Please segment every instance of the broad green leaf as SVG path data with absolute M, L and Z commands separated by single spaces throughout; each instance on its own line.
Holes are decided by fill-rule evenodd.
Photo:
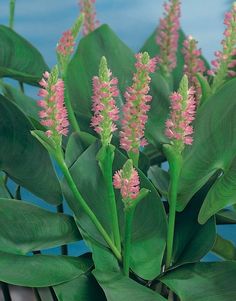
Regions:
M 200 208 L 209 189 L 212 183 L 209 183 L 194 196 L 183 212 L 176 214 L 175 236 L 174 241 L 174 248 L 173 253 L 174 261 L 175 265 L 181 265 L 185 263 L 193 263 L 198 261 L 210 251 L 214 244 L 216 237 L 216 232 L 215 219 L 213 216 L 205 225 L 200 225 L 198 222 L 198 215 Z
M 230 241 L 225 239 L 219 235 L 217 235 L 216 238 L 216 240 L 212 249 L 213 254 L 214 253 L 218 256 L 226 260 L 236 260 L 236 246 Z
M 226 209 L 222 209 L 224 210 L 220 210 L 216 215 L 216 218 L 217 224 L 236 224 L 236 212 L 231 210 Z
M 0 252 L 0 280 L 7 283 L 21 286 L 32 287 L 44 287 L 56 285 L 69 281 L 79 276 L 84 273 L 84 267 L 88 264 L 84 262 L 84 260 L 79 258 L 67 256 L 39 255 L 28 256 L 22 255 L 17 255 L 4 252 Z
M 148 288 L 139 284 L 133 280 L 127 277 L 120 273 L 114 273 L 116 272 L 111 273 L 101 272 L 96 270 L 92 272 L 104 291 L 108 301 L 121 301 L 125 300 L 134 301 L 162 301 L 166 300 L 162 296 Z
M 76 114 L 81 113 L 87 116 L 91 116 L 92 79 L 94 75 L 98 75 L 99 64 L 102 56 L 107 58 L 108 65 L 114 76 L 118 77 L 119 81 L 119 86 L 122 96 L 127 86 L 130 84 L 132 77 L 132 72 L 134 69 L 134 64 L 135 60 L 134 55 L 130 49 L 123 43 L 107 25 L 103 25 L 82 39 L 81 40 L 74 56 L 69 65 L 67 73 L 68 83 L 67 81 L 69 94 Z M 118 106 L 122 106 L 122 100 L 121 97 L 118 101 Z
M 72 217 L 58 213 L 52 213 L 34 205 L 22 201 L 0 198 L 0 250 L 5 252 L 14 253 L 25 254 L 31 251 L 43 249 L 62 245 L 71 242 L 82 239 L 75 223 Z
M 33 128 L 32 124 L 18 107 L 12 102 L 0 95 L 0 169 L 4 171 L 18 184 L 26 188 L 39 197 L 48 202 L 54 204 L 59 204 L 62 200 L 60 184 L 53 168 L 49 155 L 42 145 L 32 136 L 30 132 Z
M 5 178 L 4 178 L 5 176 L 3 172 L 0 172 L 0 197 L 3 198 L 10 198 L 10 196 L 9 192 L 6 187 L 5 184 Z
M 158 190 L 162 195 L 167 196 L 168 192 L 169 182 L 169 173 L 162 169 L 157 165 L 153 165 L 155 166 L 151 166 L 148 172 L 148 177 L 152 182 Z
M 95 280 L 92 275 L 82 275 L 70 281 L 53 287 L 53 288 L 58 299 L 58 301 L 81 301 L 104 301 L 108 300 L 106 299 L 102 290 Z
M 213 96 L 199 108 L 196 118 L 194 130 L 194 141 L 192 147 L 187 147 L 184 156 L 184 162 L 181 177 L 177 209 L 182 211 L 192 197 L 208 180 L 213 174 L 218 174 L 218 178 L 212 186 L 207 195 L 200 212 L 199 219 L 200 223 L 204 223 L 214 214 L 225 207 L 230 205 L 236 203 L 235 177 L 236 171 L 236 159 L 235 157 L 236 143 L 235 137 L 236 133 L 236 124 L 234 113 L 236 109 L 235 95 L 236 91 L 236 79 L 227 82 L 219 92 Z
M 168 273 L 160 279 L 166 285 L 179 296 L 181 301 L 231 301 L 235 300 L 236 292 L 235 281 L 236 283 L 236 262 L 230 261 L 225 262 L 209 263 L 203 263 L 189 264 L 176 269 Z
M 152 279 L 160 273 L 162 259 L 165 247 L 166 227 L 166 218 L 161 200 L 155 189 L 147 178 L 140 172 L 141 187 L 149 189 L 151 192 L 137 207 L 134 219 L 132 245 L 131 262 L 131 266 L 134 271 L 143 278 Z M 111 234 L 111 220 L 104 182 L 100 169 L 96 160 L 96 156 L 99 149 L 99 144 L 93 144 L 79 157 L 70 170 L 73 178 L 82 195 L 93 210 L 107 232 Z M 106 246 L 106 244 L 89 219 L 78 206 L 67 186 L 64 184 L 64 192 L 67 200 L 75 213 L 81 227 L 94 239 L 99 243 Z M 114 172 L 122 167 L 126 158 L 117 150 L 114 162 Z M 117 203 L 119 210 L 121 232 L 123 236 L 123 205 L 117 192 Z
M 8 84 L 4 83 L 0 83 L 0 85 L 2 88 L 4 96 L 13 102 L 23 111 L 25 115 L 31 119 L 39 122 L 39 116 L 38 114 L 40 109 L 38 105 L 37 104 L 36 100 L 26 95 L 19 90 Z
M 0 25 L 0 77 L 10 77 L 23 82 L 33 85 L 37 85 L 41 78 L 43 72 L 49 69 L 39 51 L 26 40 L 14 31 L 4 25 Z

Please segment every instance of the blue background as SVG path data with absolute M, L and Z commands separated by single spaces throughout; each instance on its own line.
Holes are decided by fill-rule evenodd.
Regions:
M 16 0 L 15 23 L 15 30 L 32 43 L 41 52 L 49 66 L 53 66 L 56 62 L 55 50 L 55 46 L 61 35 L 61 33 L 70 27 L 79 13 L 79 7 L 75 0 L 41 0 L 37 1 L 21 0 Z M 141 48 L 146 39 L 154 30 L 163 11 L 162 5 L 163 1 L 159 0 L 97 0 L 97 16 L 101 23 L 108 23 L 120 38 L 131 48 L 136 51 Z M 220 42 L 222 38 L 222 33 L 224 29 L 223 22 L 223 14 L 229 7 L 230 1 L 222 0 L 182 0 L 182 14 L 181 25 L 186 35 L 190 34 L 197 39 L 205 57 L 210 61 L 213 59 L 214 51 L 220 48 Z M 236 243 L 235 226 L 219 226 L 218 231 L 226 238 L 232 240 Z M 0 2 L 0 23 L 8 24 L 8 1 L 4 0 Z M 25 191 L 23 190 L 23 199 L 29 200 L 41 205 L 52 211 L 52 208 Z M 85 250 L 84 244 L 72 244 L 70 247 L 70 254 L 77 255 Z M 209 260 L 213 260 L 217 258 L 210 254 L 204 259 Z M 31 89 L 26 90 L 33 96 L 37 93 Z M 11 182 L 11 189 L 15 189 L 14 184 Z

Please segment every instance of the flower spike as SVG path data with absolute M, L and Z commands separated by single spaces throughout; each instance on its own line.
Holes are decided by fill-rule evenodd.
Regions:
M 122 130 L 120 133 L 120 142 L 121 148 L 125 149 L 127 152 L 138 153 L 140 146 L 144 146 L 148 143 L 144 137 L 144 131 L 146 122 L 148 118 L 147 113 L 150 108 L 149 102 L 151 101 L 152 97 L 148 95 L 149 89 L 149 84 L 151 80 L 149 73 L 153 73 L 155 70 L 157 62 L 157 58 L 150 59 L 150 58 L 147 52 L 136 54 L 137 61 L 135 65 L 136 69 L 136 72 L 133 77 L 133 82 L 132 86 L 127 88 L 127 90 L 124 95 L 126 100 L 126 102 L 123 107 L 123 111 Z
M 189 36 L 183 43 L 183 50 L 182 50 L 184 57 L 184 72 L 188 77 L 189 81 L 189 85 L 194 87 L 196 93 L 195 97 L 197 102 L 200 100 L 201 96 L 201 87 L 198 80 L 196 76 L 199 73 L 203 74 L 206 70 L 205 64 L 203 60 L 200 58 L 201 54 L 201 49 L 197 49 L 197 44 L 198 42 L 191 36 Z
M 113 177 L 113 184 L 116 189 L 120 189 L 121 194 L 122 198 L 125 203 L 138 197 L 140 190 L 140 186 L 139 188 L 140 183 L 138 173 L 134 167 L 131 159 L 129 159 L 124 165 L 122 169 L 116 172 Z
M 161 18 L 159 27 L 157 33 L 156 41 L 160 48 L 159 62 L 161 66 L 161 70 L 163 71 L 164 75 L 169 76 L 172 71 L 176 66 L 176 55 L 178 47 L 179 32 L 180 24 L 180 13 L 181 2 L 178 0 L 169 0 L 169 2 L 165 2 L 164 5 L 165 12 L 163 18 Z
M 114 122 L 119 119 L 119 111 L 115 103 L 114 97 L 116 97 L 120 94 L 117 88 L 118 81 L 117 78 L 112 77 L 112 73 L 108 68 L 106 58 L 102 57 L 100 64 L 99 71 L 99 76 L 93 76 L 93 94 L 92 101 L 93 99 L 92 111 L 95 113 L 91 120 L 91 124 L 95 131 L 100 134 L 101 140 L 103 145 L 107 145 L 111 142 L 112 134 L 117 128 Z
M 43 77 L 39 83 L 41 87 L 38 95 L 44 98 L 38 101 L 38 105 L 43 109 L 39 113 L 41 120 L 41 124 L 47 128 L 46 135 L 55 139 L 59 138 L 60 139 L 62 134 L 63 135 L 67 136 L 69 123 L 67 117 L 67 111 L 64 104 L 64 82 L 58 78 L 58 69 L 56 65 L 52 70 L 51 73 L 47 72 L 43 73 Z
M 188 89 L 188 79 L 185 74 L 181 81 L 179 91 L 172 93 L 170 97 L 171 101 L 171 105 L 170 110 L 171 108 L 170 118 L 166 122 L 166 128 L 165 133 L 167 137 L 171 140 L 171 144 L 175 147 L 180 154 L 184 149 L 184 145 L 191 145 L 193 141 L 192 135 L 193 133 L 193 127 L 189 124 L 191 124 L 195 117 L 196 102 L 194 97 L 195 91 L 192 87 Z
M 96 19 L 96 13 L 95 6 L 96 0 L 79 0 L 81 11 L 84 15 L 84 19 L 83 34 L 85 36 L 94 31 L 99 25 L 99 21 L 97 20 Z
M 225 14 L 224 24 L 227 26 L 224 32 L 224 38 L 221 43 L 223 47 L 222 51 L 216 51 L 215 53 L 216 59 L 212 61 L 213 68 L 207 74 L 214 76 L 212 87 L 212 91 L 215 92 L 224 82 L 227 76 L 232 77 L 236 77 L 236 72 L 231 69 L 236 67 L 236 60 L 233 58 L 236 54 L 236 2 L 234 2 L 231 10 Z

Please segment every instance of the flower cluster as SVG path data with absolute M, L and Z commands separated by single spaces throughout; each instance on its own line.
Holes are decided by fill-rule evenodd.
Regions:
M 136 72 L 133 77 L 133 82 L 132 86 L 127 88 L 125 95 L 126 102 L 123 107 L 123 111 L 122 130 L 120 133 L 120 146 L 124 149 L 129 152 L 138 153 L 140 146 L 145 146 L 147 143 L 144 137 L 144 133 L 145 125 L 148 119 L 147 114 L 150 108 L 149 102 L 151 101 L 152 97 L 149 95 L 147 95 L 149 91 L 149 84 L 151 79 L 148 73 L 152 73 L 155 71 L 157 60 L 156 58 L 150 59 L 150 58 L 147 52 L 143 53 L 136 54 L 137 61 L 135 65 L 136 69 Z
M 59 54 L 63 56 L 69 56 L 73 53 L 75 42 L 74 38 L 70 29 L 66 31 L 65 31 L 62 36 L 58 43 L 57 47 L 56 49 Z
M 224 38 L 221 43 L 223 47 L 222 51 L 216 51 L 215 53 L 216 59 L 212 61 L 213 68 L 208 72 L 210 76 L 211 75 L 215 76 L 213 82 L 212 88 L 214 92 L 224 81 L 227 76 L 233 77 L 236 76 L 236 72 L 232 69 L 236 67 L 236 60 L 233 58 L 236 54 L 236 2 L 234 2 L 231 11 L 226 13 L 225 16 L 224 23 L 226 26 L 224 33 Z
M 43 109 L 39 113 L 41 120 L 41 124 L 47 128 L 46 135 L 49 137 L 57 137 L 63 135 L 67 135 L 69 123 L 67 117 L 67 111 L 64 104 L 64 82 L 60 79 L 58 79 L 58 70 L 56 66 L 51 73 L 47 72 L 43 73 L 43 77 L 39 83 L 42 88 L 40 90 L 38 95 L 44 98 L 38 101 L 38 105 Z
M 164 4 L 165 13 L 164 14 L 164 18 L 160 18 L 160 24 L 158 28 L 156 41 L 160 48 L 160 54 L 159 58 L 162 69 L 165 75 L 169 75 L 176 66 L 176 55 L 178 47 L 178 43 L 180 23 L 180 4 L 181 4 L 179 0 L 170 0 Z
M 181 81 L 179 91 L 172 93 L 170 97 L 171 103 L 171 108 L 170 118 L 166 122 L 166 128 L 165 132 L 166 136 L 170 139 L 180 153 L 184 149 L 184 145 L 191 145 L 193 140 L 192 136 L 193 132 L 193 127 L 189 124 L 193 121 L 195 116 L 196 102 L 194 97 L 195 91 L 192 87 L 188 90 L 188 80 L 186 74 Z
M 83 33 L 84 36 L 90 33 L 96 29 L 99 25 L 99 21 L 96 20 L 96 15 L 95 4 L 96 0 L 79 0 L 80 7 L 81 9 L 81 13 L 85 14 L 84 15 L 84 18 Z
M 196 77 L 197 73 L 199 73 L 203 74 L 206 70 L 205 64 L 203 60 L 201 58 L 201 50 L 197 48 L 197 41 L 191 36 L 189 36 L 183 43 L 183 50 L 182 50 L 184 57 L 184 72 L 188 77 L 189 81 L 189 85 L 194 87 L 196 92 L 196 101 L 200 101 L 199 100 L 201 96 L 201 87 Z
M 136 199 L 139 194 L 140 190 L 139 184 L 140 186 L 140 184 L 138 172 L 133 167 L 133 165 L 132 160 L 128 160 L 124 165 L 122 169 L 116 172 L 113 177 L 113 184 L 116 189 L 120 189 L 121 195 L 123 200 L 125 201 L 131 199 Z
M 105 145 L 109 144 L 111 140 L 112 134 L 117 128 L 114 122 L 119 119 L 119 111 L 115 104 L 115 100 L 114 97 L 116 97 L 120 94 L 117 88 L 118 80 L 112 76 L 112 72 L 108 69 L 107 64 L 105 57 L 102 57 L 99 69 L 99 76 L 93 76 L 93 94 L 92 101 L 93 99 L 92 111 L 95 113 L 91 120 L 91 124 L 95 131 L 100 134 L 101 140 L 104 146 Z

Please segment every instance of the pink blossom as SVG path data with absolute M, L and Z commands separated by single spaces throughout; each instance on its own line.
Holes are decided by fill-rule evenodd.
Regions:
M 181 82 L 179 91 L 171 94 L 170 98 L 171 102 L 170 113 L 170 118 L 166 120 L 166 127 L 165 134 L 172 142 L 180 152 L 183 150 L 185 144 L 188 145 L 192 144 L 193 140 L 192 136 L 193 132 L 193 128 L 191 124 L 195 117 L 196 102 L 194 97 L 195 91 L 193 87 L 188 89 L 188 83 L 187 76 L 184 76 Z M 183 89 L 187 89 L 187 91 L 183 91 Z
M 196 93 L 195 98 L 197 102 L 198 102 L 201 97 L 201 87 L 196 77 L 197 73 L 203 74 L 206 70 L 205 64 L 203 60 L 202 60 L 200 56 L 201 54 L 201 50 L 197 48 L 197 41 L 190 36 L 183 42 L 183 50 L 182 50 L 184 57 L 185 64 L 184 65 L 184 72 L 188 77 L 190 86 L 194 86 Z
M 81 11 L 81 13 L 84 13 L 84 17 L 83 34 L 84 36 L 94 31 L 99 25 L 99 21 L 97 20 L 96 19 L 96 13 L 95 6 L 96 0 L 79 0 L 80 7 Z
M 57 46 L 57 51 L 60 55 L 64 56 L 68 56 L 72 54 L 74 49 L 75 42 L 74 38 L 70 29 L 66 31 L 65 31 L 62 36 Z
M 179 32 L 180 24 L 180 8 L 181 2 L 178 0 L 169 0 L 169 2 L 164 3 L 164 7 L 165 11 L 164 13 L 164 17 L 160 19 L 160 24 L 158 28 L 157 33 L 156 41 L 159 46 L 160 50 L 160 54 L 159 58 L 162 70 L 168 76 L 176 66 L 176 55 L 178 47 Z
M 147 95 L 149 91 L 149 84 L 151 80 L 149 73 L 153 73 L 155 70 L 157 62 L 157 58 L 150 59 L 149 55 L 145 52 L 146 53 L 140 53 L 136 55 L 137 61 L 135 65 L 137 71 L 136 72 L 133 77 L 133 83 L 131 87 L 128 87 L 124 95 L 126 100 L 126 102 L 123 107 L 123 111 L 122 130 L 120 133 L 120 146 L 127 151 L 138 153 L 140 146 L 144 146 L 148 143 L 144 137 L 144 133 L 145 125 L 148 119 L 147 114 L 150 108 L 149 102 L 151 101 L 152 97 L 149 95 Z
M 117 128 L 114 122 L 119 119 L 119 110 L 116 105 L 114 97 L 117 97 L 119 94 L 117 87 L 118 82 L 117 78 L 112 77 L 112 72 L 108 69 L 106 60 L 104 56 L 101 60 L 99 71 L 99 76 L 93 76 L 93 94 L 92 101 L 93 99 L 92 110 L 95 113 L 91 120 L 91 124 L 95 131 L 100 134 L 101 138 L 103 144 L 108 144 L 111 140 L 112 134 Z
M 222 45 L 222 51 L 216 51 L 215 54 L 216 59 L 211 62 L 213 67 L 208 73 L 209 75 L 213 75 L 214 77 L 212 88 L 213 92 L 217 90 L 225 80 L 227 76 L 231 77 L 235 77 L 236 73 L 232 70 L 230 70 L 236 66 L 236 61 L 234 57 L 236 53 L 236 2 L 234 2 L 231 11 L 226 13 L 224 21 L 226 28 L 224 32 L 224 38 L 221 43 Z
M 115 173 L 113 177 L 113 184 L 116 189 L 120 189 L 121 197 L 122 195 L 123 200 L 132 199 L 136 199 L 139 194 L 140 190 L 139 184 L 140 186 L 140 184 L 138 172 L 132 167 L 132 168 L 129 172 L 125 172 L 125 166 L 120 170 Z
M 38 101 L 38 105 L 43 109 L 39 113 L 41 120 L 42 125 L 48 128 L 46 132 L 48 137 L 62 135 L 67 135 L 69 123 L 67 117 L 67 112 L 66 108 L 64 104 L 64 82 L 60 79 L 58 79 L 58 72 L 57 68 L 54 68 L 51 74 L 45 72 L 42 79 L 40 82 L 41 87 L 42 87 L 39 91 L 38 95 L 44 98 Z

